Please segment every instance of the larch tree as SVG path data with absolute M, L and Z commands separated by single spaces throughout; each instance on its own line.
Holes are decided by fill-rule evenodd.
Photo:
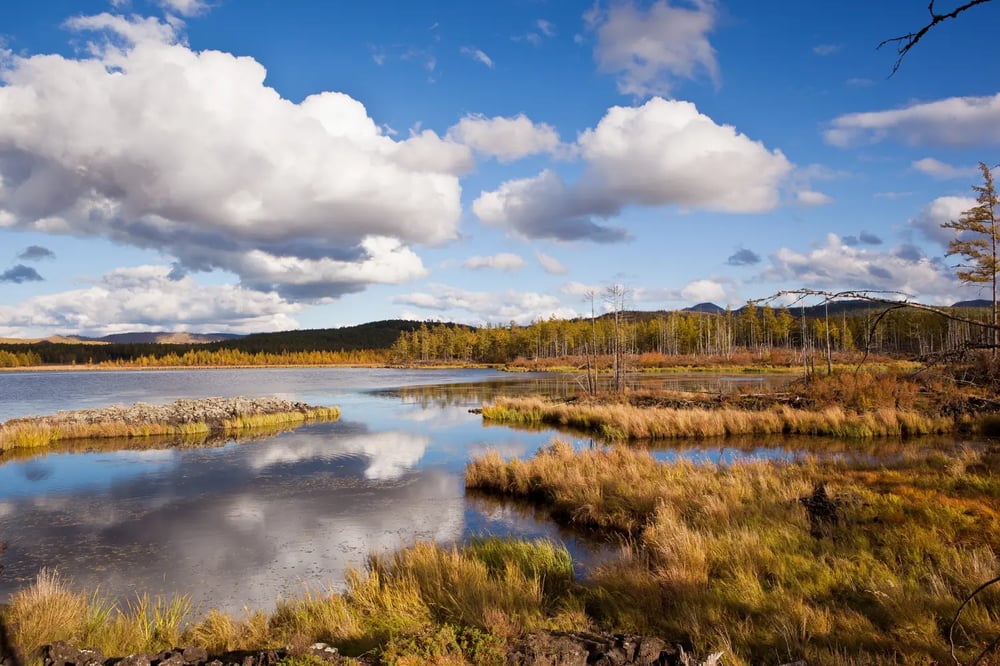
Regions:
M 957 266 L 956 274 L 964 283 L 989 283 L 992 287 L 992 317 L 991 340 L 994 356 L 996 355 L 998 343 L 998 308 L 997 275 L 999 268 L 997 251 L 998 239 L 997 208 L 999 204 L 991 170 L 985 163 L 980 162 L 979 167 L 983 177 L 983 184 L 972 186 L 977 195 L 977 204 L 964 212 L 958 219 L 943 223 L 941 227 L 957 231 L 957 235 L 949 243 L 948 256 L 959 254 L 968 261 Z

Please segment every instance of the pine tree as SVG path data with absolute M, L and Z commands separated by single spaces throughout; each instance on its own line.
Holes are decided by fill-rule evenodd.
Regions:
M 997 275 L 999 269 L 997 251 L 998 238 L 997 215 L 998 199 L 990 168 L 984 163 L 980 161 L 979 166 L 983 176 L 983 185 L 973 185 L 973 189 L 977 194 L 977 205 L 963 212 L 958 220 L 943 223 L 941 227 L 955 230 L 959 235 L 950 241 L 947 256 L 959 254 L 967 259 L 968 263 L 957 266 L 956 274 L 964 283 L 992 283 L 992 328 L 991 339 L 994 357 L 997 351 L 998 341 Z

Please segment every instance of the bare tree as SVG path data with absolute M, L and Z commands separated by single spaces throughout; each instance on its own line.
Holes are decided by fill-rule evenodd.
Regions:
M 955 18 L 964 12 L 974 7 L 991 2 L 993 0 L 970 0 L 948 12 L 939 13 L 935 8 L 935 0 L 930 0 L 928 7 L 930 18 L 928 22 L 916 31 L 884 40 L 878 44 L 877 49 L 890 44 L 895 45 L 897 52 L 897 58 L 893 66 L 890 76 L 896 73 L 900 67 L 903 59 L 911 49 L 919 43 L 929 31 L 939 24 L 949 19 Z
M 597 343 L 596 318 L 595 309 L 596 290 L 590 288 L 584 295 L 590 300 L 591 310 L 591 320 L 592 338 L 590 348 L 585 342 L 585 349 L 587 352 L 587 368 L 588 390 L 591 395 L 597 394 L 597 386 L 594 367 L 591 358 L 592 354 L 596 363 Z
M 864 354 L 857 367 L 856 372 L 860 370 L 868 358 L 873 337 L 883 319 L 893 311 L 907 308 L 932 313 L 950 321 L 959 322 L 990 331 L 997 331 L 999 326 L 956 313 L 948 308 L 936 307 L 913 301 L 904 293 L 892 291 L 864 290 L 852 290 L 836 292 L 808 289 L 796 289 L 792 290 L 783 290 L 764 298 L 753 300 L 758 303 L 770 302 L 790 296 L 794 298 L 792 305 L 802 304 L 805 299 L 816 297 L 823 299 L 822 304 L 840 300 L 860 300 L 886 307 L 872 320 L 865 341 Z M 963 352 L 973 348 L 983 348 L 983 345 L 969 345 L 964 347 Z M 994 344 L 985 346 L 995 348 Z
M 619 393 L 624 392 L 625 384 L 624 380 L 626 369 L 626 347 L 622 338 L 622 319 L 629 292 L 627 288 L 617 283 L 606 287 L 604 294 L 604 301 L 613 314 L 614 332 L 612 343 L 612 365 L 614 390 Z

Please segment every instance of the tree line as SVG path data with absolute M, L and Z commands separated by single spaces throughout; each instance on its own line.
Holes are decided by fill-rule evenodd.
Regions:
M 778 349 L 815 354 L 827 351 L 846 352 L 867 348 L 870 352 L 920 356 L 989 343 L 987 330 L 973 323 L 950 321 L 929 312 L 903 309 L 891 311 L 879 318 L 884 308 L 871 307 L 837 308 L 797 308 L 748 305 L 736 311 L 728 310 L 717 313 L 687 312 L 618 312 L 618 317 L 606 316 L 568 320 L 549 318 L 526 325 L 489 325 L 474 329 L 425 322 L 413 331 L 402 332 L 390 351 L 389 360 L 398 363 L 440 362 L 509 363 L 519 359 L 548 359 L 589 356 L 613 358 L 623 350 L 630 355 L 647 354 L 731 357 L 738 353 L 764 353 Z M 967 318 L 988 323 L 991 315 L 986 308 L 951 308 Z

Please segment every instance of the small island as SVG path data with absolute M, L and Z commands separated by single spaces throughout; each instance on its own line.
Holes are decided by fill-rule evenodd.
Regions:
M 299 402 L 267 397 L 210 397 L 195 399 L 180 399 L 165 405 L 141 403 L 59 412 L 53 415 L 11 419 L 0 425 L 0 452 L 13 449 L 47 447 L 59 441 L 104 438 L 141 438 L 159 436 L 182 437 L 241 433 L 252 430 L 313 421 L 335 421 L 341 415 L 338 407 L 314 406 Z

